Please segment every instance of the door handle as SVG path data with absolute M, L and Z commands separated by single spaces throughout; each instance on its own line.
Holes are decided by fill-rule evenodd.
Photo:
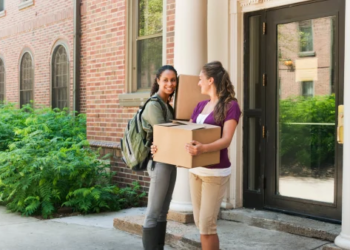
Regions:
M 343 144 L 343 132 L 344 128 L 343 124 L 344 114 L 344 105 L 339 105 L 338 108 L 338 118 L 337 135 L 337 141 L 339 144 Z

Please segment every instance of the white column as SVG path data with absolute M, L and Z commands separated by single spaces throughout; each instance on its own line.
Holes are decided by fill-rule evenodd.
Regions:
M 337 236 L 335 240 L 335 244 L 340 247 L 346 249 L 350 249 L 350 180 L 349 182 L 350 174 L 350 113 L 350 49 L 349 43 L 350 39 L 350 4 L 348 3 L 346 4 L 345 19 L 346 17 L 345 26 L 345 64 L 344 91 L 344 133 L 343 156 L 343 179 L 342 202 L 342 230 L 339 236 Z
M 229 54 L 230 56 L 229 39 L 230 32 L 229 29 L 229 0 L 208 0 L 207 32 L 208 42 L 208 62 L 215 61 L 220 61 L 225 69 L 229 72 Z M 232 188 L 231 181 L 227 188 L 227 191 L 223 200 L 221 207 L 228 209 L 234 208 L 231 202 L 233 193 L 231 191 Z M 235 145 L 230 145 L 230 152 L 236 151 Z M 230 159 L 235 159 L 235 158 L 230 155 Z M 234 161 L 230 164 L 235 165 Z M 236 183 L 236 180 L 233 181 Z
M 167 26 L 167 0 L 163 0 L 163 18 L 162 23 L 163 27 L 162 38 L 162 64 L 165 65 L 167 61 Z
M 243 15 L 239 1 L 235 0 L 230 0 L 229 5 L 229 28 L 230 32 L 229 39 L 229 48 L 228 52 L 229 56 L 229 66 L 228 66 L 230 75 L 241 110 L 243 110 L 243 38 Z M 243 154 L 242 149 L 243 145 L 242 138 L 243 133 L 242 130 L 242 116 L 237 127 L 231 144 L 229 149 L 229 153 L 232 171 L 228 193 L 227 200 L 234 208 L 242 207 L 243 203 Z
M 201 68 L 207 61 L 207 23 L 206 19 L 207 11 L 207 4 L 206 0 L 176 0 L 175 19 L 175 37 L 174 60 L 174 65 L 178 72 L 178 74 L 199 75 Z M 188 169 L 178 168 L 177 173 L 177 179 L 172 201 L 169 210 L 183 212 L 192 212 L 192 208 L 189 187 Z
M 225 69 L 228 69 L 229 55 L 229 0 L 208 0 L 208 14 L 207 18 L 208 44 L 208 62 L 216 60 L 220 61 L 223 65 Z

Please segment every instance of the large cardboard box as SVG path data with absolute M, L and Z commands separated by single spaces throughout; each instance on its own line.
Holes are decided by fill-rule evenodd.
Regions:
M 205 124 L 204 125 L 179 121 L 173 121 L 172 123 L 160 124 L 154 126 L 153 131 L 153 144 L 157 146 L 157 151 L 154 157 L 154 161 L 171 164 L 181 167 L 190 168 L 211 165 L 220 163 L 220 151 L 206 153 L 196 156 L 191 156 L 186 150 L 185 145 L 193 140 L 206 144 L 216 141 L 221 137 L 221 127 Z
M 209 96 L 201 94 L 201 90 L 198 84 L 199 80 L 199 76 L 187 75 L 179 75 L 179 83 L 176 89 L 174 104 L 175 110 L 175 119 L 180 120 L 189 121 L 194 109 L 199 102 L 209 99 Z

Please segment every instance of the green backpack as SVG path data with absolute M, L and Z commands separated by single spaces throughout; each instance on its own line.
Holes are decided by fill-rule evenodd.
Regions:
M 167 113 L 167 109 L 162 100 L 160 100 L 158 96 L 153 96 L 146 101 L 146 102 L 136 113 L 133 118 L 129 121 L 124 133 L 123 137 L 120 142 L 122 157 L 124 162 L 128 167 L 134 171 L 143 171 L 147 169 L 147 165 L 150 158 L 151 158 L 150 147 L 152 144 L 153 138 L 147 135 L 153 131 L 146 132 L 143 128 L 142 123 L 142 114 L 148 102 L 153 101 L 157 101 L 161 105 L 163 112 L 164 118 L 166 121 Z M 168 105 L 172 112 L 172 107 L 168 104 Z

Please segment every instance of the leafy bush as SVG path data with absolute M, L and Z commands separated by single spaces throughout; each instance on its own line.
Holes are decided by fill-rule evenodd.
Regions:
M 40 214 L 45 218 L 50 217 L 60 206 L 68 206 L 81 213 L 99 212 L 103 210 L 118 210 L 131 205 L 136 207 L 139 201 L 145 194 L 139 194 L 140 187 L 135 182 L 131 188 L 121 189 L 109 183 L 114 173 L 107 172 L 110 165 L 108 160 L 99 158 L 99 153 L 89 148 L 89 144 L 86 138 L 86 115 L 73 116 L 57 109 L 53 110 L 46 108 L 33 110 L 29 105 L 21 109 L 15 109 L 13 105 L 1 105 L 0 111 L 0 201 L 5 202 L 10 211 L 19 212 L 25 215 Z
M 297 164 L 312 168 L 318 166 L 324 166 L 330 163 L 334 162 L 335 152 L 335 126 L 323 125 L 312 125 L 309 123 L 334 123 L 336 114 L 335 99 L 335 95 L 329 95 L 325 96 L 318 96 L 310 98 L 298 97 L 292 99 L 280 100 L 280 123 L 279 132 L 281 136 L 280 141 L 280 151 L 283 163 L 289 162 L 292 165 Z

